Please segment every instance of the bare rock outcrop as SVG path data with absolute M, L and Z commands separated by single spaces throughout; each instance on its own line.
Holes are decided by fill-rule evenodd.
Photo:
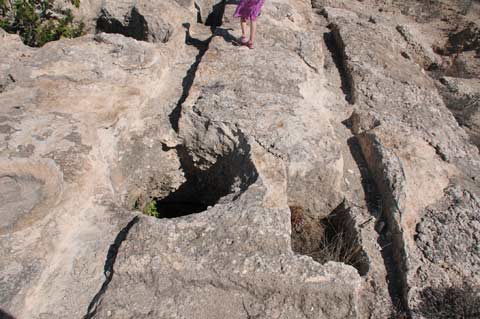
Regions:
M 187 163 L 195 168 L 215 172 L 222 161 L 230 161 L 228 167 L 218 172 L 230 179 L 229 174 L 246 153 L 252 164 L 241 164 L 240 168 L 254 170 L 255 179 L 246 179 L 243 174 L 237 174 L 238 186 L 232 189 L 212 208 L 179 221 L 165 221 L 158 225 L 155 237 L 144 237 L 147 229 L 152 227 L 152 221 L 143 218 L 131 228 L 116 259 L 115 274 L 91 312 L 101 318 L 111 315 L 121 318 L 133 313 L 138 316 L 149 314 L 160 317 L 181 316 L 204 318 L 237 318 L 252 316 L 266 317 L 341 318 L 358 316 L 356 291 L 360 288 L 361 280 L 354 268 L 330 264 L 322 266 L 309 257 L 296 256 L 292 250 L 290 234 L 290 207 L 302 206 L 306 219 L 315 223 L 331 213 L 340 203 L 340 182 L 342 174 L 342 159 L 328 120 L 328 113 L 317 98 L 315 84 L 322 85 L 318 71 L 322 65 L 321 49 L 310 48 L 317 40 L 315 34 L 307 35 L 298 30 L 313 28 L 306 5 L 301 2 L 280 2 L 264 9 L 264 28 L 273 28 L 276 18 L 288 19 L 289 14 L 296 18 L 282 29 L 282 37 L 276 38 L 274 32 L 265 32 L 259 43 L 265 50 L 250 51 L 232 45 L 233 35 L 228 31 L 232 26 L 229 20 L 234 8 L 227 5 L 224 24 L 216 30 L 198 68 L 187 98 L 171 118 L 186 150 Z M 130 304 L 132 288 L 146 298 L 140 303 Z M 213 191 L 220 182 L 209 176 L 208 190 Z M 147 241 L 153 244 L 141 249 L 137 243 Z M 190 238 L 179 247 L 177 238 Z M 322 195 L 309 197 L 306 189 Z M 288 66 L 288 72 L 272 65 Z M 202 190 L 196 190 L 196 197 L 203 196 Z M 150 280 L 143 275 L 156 273 Z M 278 50 L 265 49 L 276 44 Z M 256 69 L 249 68 L 255 59 Z M 309 254 L 314 252 L 306 250 L 299 253 Z M 342 285 L 333 283 L 342 279 Z M 189 300 L 181 305 L 179 300 Z M 276 87 L 281 93 L 273 93 Z M 236 198 L 230 204 L 228 198 Z M 138 259 L 146 262 L 138 265 Z
M 154 44 L 136 40 L 134 34 L 121 35 L 101 33 L 49 44 L 39 49 L 26 48 L 15 36 L 3 34 L 2 53 L 2 164 L 2 225 L 1 298 L 2 309 L 20 318 L 104 316 L 114 311 L 120 317 L 127 311 L 112 300 L 129 300 L 139 306 L 127 312 L 145 313 L 147 305 L 158 315 L 193 314 L 202 309 L 205 317 L 231 315 L 241 317 L 248 313 L 293 316 L 303 312 L 305 317 L 356 317 L 357 291 L 362 281 L 353 267 L 335 263 L 323 265 L 306 256 L 298 256 L 291 250 L 289 205 L 303 206 L 310 219 L 317 220 L 326 216 L 341 202 L 340 185 L 342 162 L 327 113 L 317 101 L 314 86 L 318 81 L 322 60 L 321 51 L 315 48 L 315 35 L 305 35 L 300 29 L 311 28 L 309 7 L 300 2 L 295 4 L 279 3 L 277 9 L 267 8 L 268 26 L 274 21 L 274 14 L 294 17 L 298 21 L 284 29 L 284 48 L 280 48 L 276 61 L 290 61 L 291 76 L 282 79 L 278 69 L 265 62 L 252 78 L 248 67 L 238 65 L 242 73 L 235 82 L 216 56 L 230 57 L 230 63 L 241 57 L 249 58 L 247 49 L 230 46 L 228 29 L 217 28 L 206 54 L 207 43 L 191 37 L 202 33 L 200 25 L 194 31 L 179 22 L 194 24 L 195 11 L 173 8 L 178 17 L 170 20 L 174 28 L 170 41 Z M 179 201 L 199 202 L 181 206 L 215 205 L 204 213 L 178 219 L 160 220 L 128 213 L 145 207 L 151 199 L 165 199 L 168 207 Z M 131 248 L 142 259 L 151 260 L 135 270 L 146 275 L 151 267 L 162 267 L 157 280 L 143 286 L 142 274 L 125 282 L 131 268 Z M 152 290 L 166 281 L 172 281 L 165 304 L 147 302 Z M 190 295 L 184 306 L 169 310 L 162 306 Z M 218 99 L 232 102 L 231 112 L 217 112 Z M 180 265 L 187 270 L 174 279 L 176 259 L 193 262 Z M 242 99 L 257 106 L 248 110 L 238 103 Z M 206 83 L 209 74 L 215 74 L 218 80 L 214 85 Z M 146 292 L 139 300 L 131 294 L 133 290 Z M 272 93 L 276 85 L 285 90 L 281 96 Z M 197 66 L 203 57 L 195 82 L 187 77 L 195 76 Z M 255 93 L 263 97 L 266 105 L 259 105 Z M 203 98 L 205 103 L 203 115 L 197 112 Z M 324 195 L 308 196 L 307 188 Z M 288 307 L 280 308 L 285 298 L 291 298 Z M 257 81 L 258 92 L 247 91 Z M 152 238 L 137 247 L 139 238 Z M 224 297 L 223 309 L 216 301 Z M 278 128 L 277 135 L 271 136 L 272 128 Z M 191 242 L 183 239 L 196 233 Z M 178 45 L 182 45 L 183 54 L 178 54 Z M 172 261 L 158 259 L 163 254 Z M 261 114 L 270 107 L 270 114 Z M 266 38 L 271 44 L 278 40 Z
M 443 0 L 434 15 L 418 4 L 408 9 L 404 3 L 369 0 L 314 1 L 288 0 L 267 1 L 261 15 L 254 51 L 239 45 L 237 20 L 232 17 L 236 5 L 217 1 L 86 1 L 74 12 L 87 20 L 89 35 L 50 43 L 41 48 L 25 47 L 18 36 L 0 31 L 0 318 L 389 318 L 447 318 L 453 311 L 475 316 L 480 280 L 480 222 L 479 87 L 475 56 L 476 33 L 450 27 L 455 13 L 466 27 L 480 10 L 476 1 L 469 12 L 446 10 L 452 6 Z M 449 52 L 464 34 L 471 46 Z
M 166 104 L 176 99 L 155 88 L 168 76 L 167 67 L 177 55 L 175 45 L 159 47 L 118 35 L 99 34 L 51 43 L 38 50 L 24 46 L 17 36 L 2 33 L 0 69 L 4 80 L 1 95 L 1 158 L 0 171 L 2 183 L 2 210 L 0 284 L 0 307 L 19 318 L 62 317 L 80 317 L 84 315 L 102 277 L 102 271 L 108 248 L 129 217 L 121 213 L 134 207 L 128 205 L 128 200 L 138 189 L 152 187 L 146 182 L 158 173 L 169 175 L 172 171 L 178 173 L 169 179 L 183 181 L 176 162 L 166 151 L 165 161 L 142 156 L 143 161 L 138 161 L 123 155 L 136 136 L 136 156 L 155 147 L 161 151 L 163 145 L 158 139 L 152 140 L 144 133 L 152 130 L 161 131 L 162 123 L 152 120 L 156 113 L 152 108 L 139 114 L 139 106 L 153 104 L 160 108 L 154 101 L 158 94 Z M 143 165 L 151 165 L 143 178 L 137 170 Z M 197 53 L 186 48 L 185 55 L 178 56 L 180 66 L 183 58 Z M 181 24 L 178 33 L 180 44 L 184 36 Z M 163 126 L 168 130 L 169 124 L 166 114 Z M 130 178 L 143 182 L 126 184 Z M 159 133 L 163 139 L 169 135 Z M 145 86 L 146 81 L 152 86 Z

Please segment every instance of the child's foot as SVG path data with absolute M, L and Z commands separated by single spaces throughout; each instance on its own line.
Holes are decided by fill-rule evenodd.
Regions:
M 239 41 L 241 45 L 247 45 L 249 41 L 247 40 L 245 36 L 241 36 L 240 41 Z
M 246 45 L 249 49 L 253 49 L 254 47 L 254 45 L 253 40 L 252 42 L 251 40 L 247 42 Z

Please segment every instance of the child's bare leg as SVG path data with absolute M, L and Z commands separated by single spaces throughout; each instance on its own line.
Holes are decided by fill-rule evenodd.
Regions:
M 247 26 L 247 20 L 245 18 L 241 18 L 241 23 L 242 37 L 246 38 Z
M 255 38 L 256 26 L 256 22 L 252 20 L 250 23 L 250 42 L 253 43 Z

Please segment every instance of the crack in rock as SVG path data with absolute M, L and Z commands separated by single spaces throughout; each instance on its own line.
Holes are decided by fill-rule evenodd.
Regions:
M 135 216 L 117 235 L 112 245 L 111 244 L 107 253 L 104 269 L 105 280 L 100 289 L 94 297 L 90 303 L 87 310 L 87 314 L 82 318 L 86 319 L 90 319 L 95 315 L 99 305 L 101 304 L 103 295 L 104 295 L 110 283 L 113 278 L 114 272 L 114 267 L 119 250 L 122 244 L 127 237 L 129 232 L 134 225 L 139 221 L 139 217 Z

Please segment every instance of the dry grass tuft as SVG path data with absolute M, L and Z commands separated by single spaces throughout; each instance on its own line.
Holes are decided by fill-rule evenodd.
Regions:
M 351 220 L 349 220 L 347 211 L 343 211 L 333 212 L 329 217 L 319 221 L 308 215 L 302 207 L 290 206 L 291 213 L 292 233 L 292 248 L 295 252 L 309 256 L 319 263 L 324 263 L 331 261 L 346 263 L 358 269 L 361 275 L 365 274 L 368 270 L 368 261 L 359 241 Z

